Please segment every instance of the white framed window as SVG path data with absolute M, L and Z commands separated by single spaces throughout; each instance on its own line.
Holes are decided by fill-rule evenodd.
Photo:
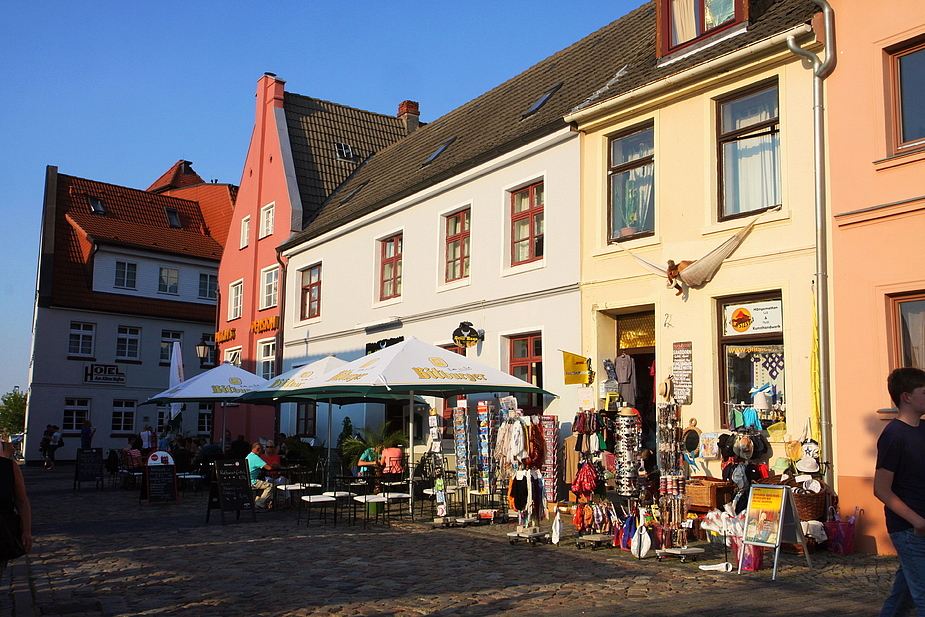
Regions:
M 71 322 L 70 327 L 68 355 L 73 356 L 80 356 L 93 357 L 93 346 L 95 327 L 95 323 L 75 322 Z
M 265 339 L 257 342 L 257 374 L 264 379 L 270 379 L 276 375 L 275 369 L 276 363 L 276 338 L 271 339 Z
M 278 302 L 278 292 L 279 266 L 275 266 L 261 270 L 261 284 L 260 309 L 262 310 L 276 306 Z
M 182 343 L 182 331 L 162 330 L 160 349 L 160 363 L 170 363 L 171 358 L 173 342 L 177 341 Z
M 178 287 L 179 277 L 179 273 L 177 269 L 165 267 L 160 267 L 159 272 L 158 292 L 163 293 L 173 294 L 175 295 L 179 293 Z
M 245 216 L 241 221 L 241 226 L 240 241 L 239 248 L 241 249 L 245 248 L 249 245 L 250 223 L 250 216 Z
M 113 400 L 113 406 L 111 428 L 112 432 L 130 432 L 134 431 L 136 401 L 132 400 Z
M 263 238 L 273 234 L 275 207 L 275 202 L 261 208 L 260 215 L 260 231 L 259 238 Z
M 116 261 L 116 265 L 114 286 L 117 288 L 128 289 L 136 289 L 137 277 L 137 264 L 129 262 Z
M 236 366 L 240 367 L 241 363 L 242 347 L 236 347 L 224 350 L 224 361 Z
M 61 425 L 61 430 L 68 431 L 80 430 L 90 414 L 90 398 L 66 398 L 65 401 L 63 417 Z
M 158 405 L 156 409 L 157 409 L 157 420 L 155 430 L 160 433 L 166 426 L 169 422 L 170 414 L 170 405 Z
M 141 329 L 137 327 L 127 326 L 118 326 L 118 330 L 116 346 L 116 358 L 124 360 L 138 360 L 140 356 L 140 347 Z
M 213 300 L 217 299 L 217 294 L 218 278 L 216 274 L 199 273 L 199 287 L 198 298 L 205 299 Z
M 228 313 L 228 321 L 241 318 L 243 311 L 243 288 L 244 284 L 243 279 L 230 284 L 229 288 Z
M 197 433 L 201 435 L 207 435 L 212 433 L 212 426 L 213 414 L 211 405 L 200 403 L 199 406 L 198 412 Z

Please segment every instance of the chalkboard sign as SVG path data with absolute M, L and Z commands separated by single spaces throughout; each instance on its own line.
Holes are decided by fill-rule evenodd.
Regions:
M 74 488 L 76 489 L 80 488 L 80 483 L 85 482 L 95 482 L 100 489 L 103 485 L 104 467 L 103 452 L 102 448 L 91 448 L 89 449 L 77 449 L 76 465 L 75 469 Z
M 178 502 L 177 478 L 175 465 L 147 465 L 144 469 L 144 474 L 142 482 L 142 499 L 148 499 L 148 504 Z
M 236 511 L 239 519 L 241 511 L 250 511 L 255 521 L 254 495 L 252 489 L 247 462 L 243 460 L 215 461 L 215 476 L 211 486 L 206 521 L 209 522 L 209 515 L 212 509 L 220 509 L 222 517 L 222 524 L 225 524 L 224 512 Z

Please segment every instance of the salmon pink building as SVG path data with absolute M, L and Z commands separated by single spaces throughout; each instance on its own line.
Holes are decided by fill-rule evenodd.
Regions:
M 417 102 L 403 102 L 399 116 L 386 116 L 284 91 L 285 82 L 268 72 L 258 81 L 255 124 L 243 172 L 238 199 L 228 234 L 228 247 L 219 270 L 220 309 L 218 314 L 216 338 L 220 360 L 236 364 L 267 379 L 279 373 L 281 345 L 279 334 L 283 316 L 280 296 L 286 267 L 275 250 L 314 217 L 327 196 L 375 152 L 396 141 L 418 126 Z M 216 430 L 224 428 L 234 436 L 243 435 L 249 441 L 274 436 L 279 425 L 273 406 L 242 405 L 230 408 L 225 419 L 217 409 Z
M 845 0 L 830 0 L 836 16 L 839 53 L 837 68 L 827 80 L 829 199 L 833 216 L 832 239 L 833 348 L 836 451 L 835 470 L 842 511 L 850 513 L 856 505 L 864 509 L 857 531 L 857 550 L 887 554 L 893 551 L 884 523 L 883 508 L 873 495 L 877 437 L 894 415 L 885 380 L 891 369 L 906 366 L 925 368 L 925 250 L 922 240 L 925 229 L 925 80 L 925 4 L 917 0 L 895 0 L 886 8 L 871 11 L 868 4 Z

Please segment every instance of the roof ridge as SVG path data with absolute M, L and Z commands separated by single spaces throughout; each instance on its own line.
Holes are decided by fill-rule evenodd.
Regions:
M 286 90 L 284 94 L 323 103 L 372 115 L 374 115 L 400 122 L 401 120 L 398 116 L 359 108 L 328 100 L 292 92 Z
M 103 185 L 114 188 L 114 189 L 132 191 L 154 199 L 170 199 L 194 204 L 199 207 L 198 201 L 177 197 L 170 195 L 166 195 L 159 193 L 154 193 L 147 190 L 124 186 L 125 185 L 117 185 L 110 182 L 101 181 L 60 173 L 57 175 L 94 184 Z M 187 187 L 178 187 L 181 188 L 189 188 Z M 204 182 L 204 185 L 209 184 Z

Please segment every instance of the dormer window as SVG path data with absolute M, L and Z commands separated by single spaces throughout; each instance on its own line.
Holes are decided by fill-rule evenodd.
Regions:
M 336 159 L 341 161 L 354 162 L 356 161 L 358 157 L 354 150 L 350 145 L 343 143 L 335 142 Z
M 182 227 L 178 211 L 173 208 L 164 208 L 168 223 L 171 228 L 178 229 L 182 228 Z
M 745 0 L 659 0 L 659 22 L 661 45 L 661 55 L 666 55 L 674 50 L 691 44 L 699 39 L 741 22 L 746 19 Z
M 523 119 L 537 112 L 552 96 L 564 84 L 561 82 L 544 91 L 540 97 L 522 114 L 521 119 Z
M 88 195 L 87 198 L 88 204 L 92 213 L 95 214 L 104 215 L 106 212 L 101 198 L 99 197 Z
M 451 145 L 455 141 L 456 137 L 451 137 L 453 138 L 448 139 L 441 144 L 434 153 L 429 156 L 422 164 L 422 167 L 427 166 L 439 157 L 445 149 Z

